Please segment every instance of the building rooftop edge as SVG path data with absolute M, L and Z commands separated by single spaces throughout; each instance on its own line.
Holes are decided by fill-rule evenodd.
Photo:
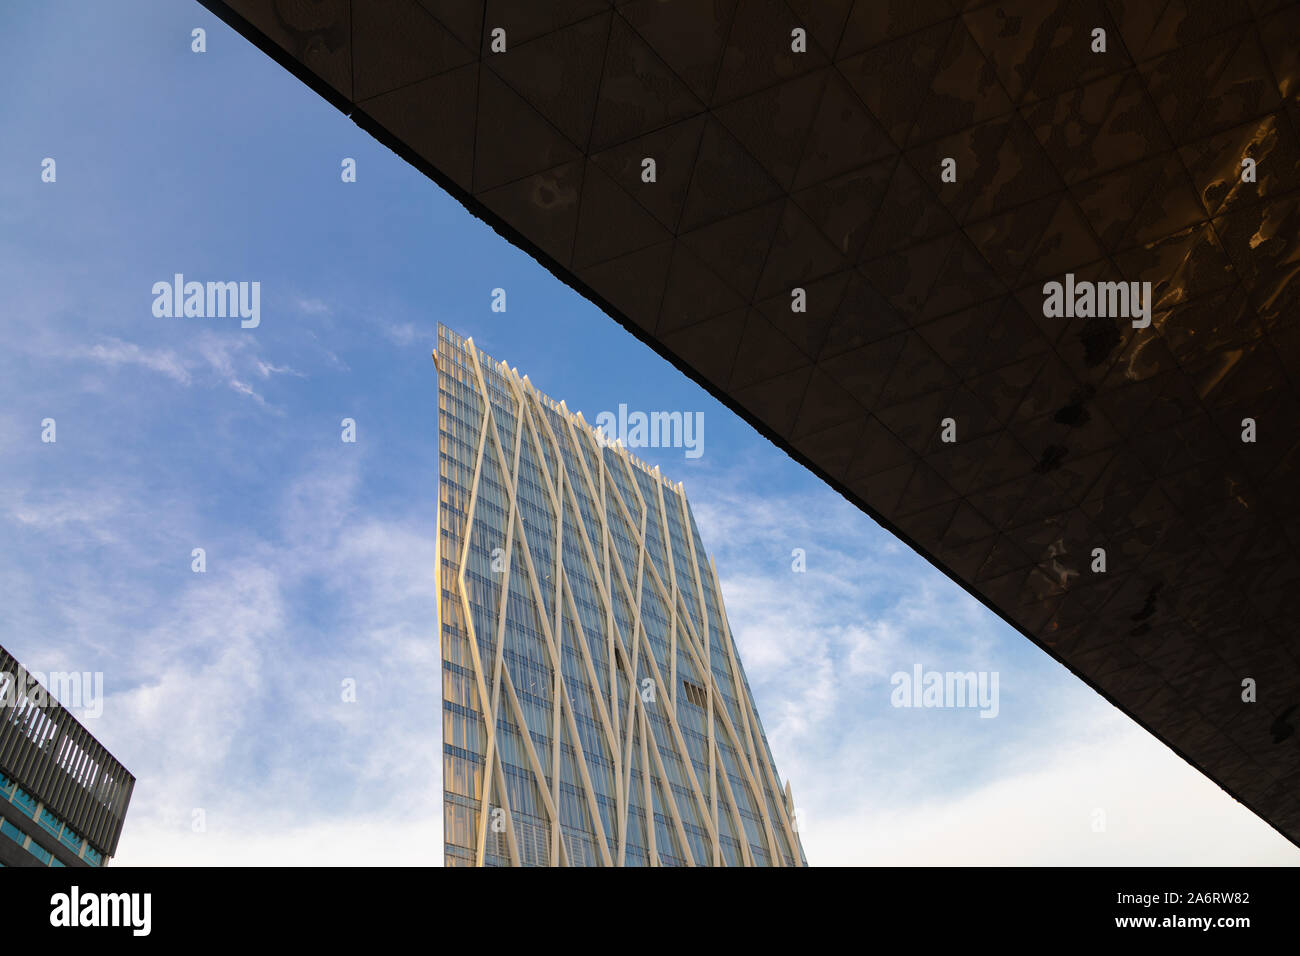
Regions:
M 532 383 L 528 376 L 519 374 L 517 368 L 511 366 L 504 360 L 497 359 L 473 343 L 473 336 L 465 336 L 440 321 L 438 325 L 440 344 L 444 330 L 452 337 L 455 345 L 461 349 L 474 348 L 480 359 L 512 375 L 525 390 L 569 421 L 579 426 L 603 447 L 611 448 L 660 484 L 676 491 L 685 498 L 684 484 L 680 481 L 674 481 L 662 471 L 658 465 L 652 466 L 629 451 L 620 440 L 606 441 L 595 427 L 587 422 L 581 411 L 570 411 L 563 400 L 556 401 Z M 434 352 L 435 365 L 439 372 L 444 371 L 437 359 L 438 348 Z

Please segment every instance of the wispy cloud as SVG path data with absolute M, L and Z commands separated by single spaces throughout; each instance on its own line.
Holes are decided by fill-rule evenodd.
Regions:
M 181 387 L 218 383 L 269 408 L 266 398 L 250 383 L 254 379 L 266 382 L 281 374 L 305 379 L 305 374 L 287 364 L 279 364 L 262 356 L 256 337 L 239 333 L 223 335 L 207 331 L 171 346 L 147 347 L 115 337 L 105 337 L 93 344 L 83 345 L 46 330 L 41 336 L 30 339 L 18 339 L 17 346 L 40 358 L 71 362 L 82 362 L 115 370 L 140 369 L 156 373 Z
M 418 341 L 425 340 L 433 344 L 437 334 L 420 328 L 414 322 L 392 323 L 381 323 L 381 328 L 386 338 L 395 344 L 404 348 L 410 346 Z
M 164 348 L 146 349 L 134 343 L 125 342 L 119 339 L 110 339 L 92 346 L 74 349 L 68 357 L 82 358 L 113 367 L 128 366 L 137 366 L 157 372 L 184 386 L 191 384 L 192 376 L 185 360 L 174 350 Z
M 287 366 L 278 366 L 259 358 L 254 338 L 247 336 L 219 336 L 209 333 L 200 337 L 197 346 L 198 353 L 220 380 L 235 392 L 252 398 L 260 405 L 267 407 L 266 399 L 259 393 L 242 377 L 246 369 L 266 381 L 276 374 L 288 374 L 301 377 L 301 373 Z
M 99 492 L 92 489 L 47 489 L 13 490 L 6 497 L 11 500 L 5 511 L 12 520 L 30 529 L 41 531 L 74 527 L 77 535 L 101 542 L 115 541 L 110 524 L 122 512 L 122 499 L 116 494 Z
M 306 298 L 300 297 L 293 300 L 293 304 L 297 311 L 304 315 L 313 316 L 329 315 L 332 311 L 328 304 L 318 298 Z
M 377 828 L 395 841 L 363 857 L 371 862 L 426 865 L 440 861 L 436 596 L 433 528 L 408 515 L 382 520 L 357 512 L 360 467 L 325 456 L 289 477 L 279 497 L 280 524 L 252 536 L 211 527 L 194 538 L 207 549 L 207 573 L 194 575 L 179 559 L 157 572 L 158 541 L 146 530 L 154 522 L 182 527 L 194 521 L 189 511 L 141 513 L 105 502 L 75 511 L 78 487 L 41 507 L 25 502 L 10 514 L 42 536 L 41 549 L 73 555 L 73 541 L 89 533 L 115 544 L 115 560 L 133 570 L 123 578 L 86 574 L 98 557 L 82 554 L 52 582 L 80 580 L 77 592 L 63 591 L 68 620 L 95 616 L 104 605 L 116 610 L 96 619 L 94 643 L 110 650 L 108 659 L 70 630 L 54 635 L 67 660 L 108 662 L 104 715 L 93 728 L 139 778 L 118 864 L 274 864 L 339 861 L 322 853 L 334 834 L 355 826 L 361 816 L 402 822 Z M 40 571 L 2 563 L 5 585 L 44 595 L 50 590 Z

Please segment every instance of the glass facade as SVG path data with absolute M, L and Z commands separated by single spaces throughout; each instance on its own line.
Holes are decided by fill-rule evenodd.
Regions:
M 615 445 L 605 445 L 585 421 L 442 325 L 438 339 L 440 464 L 439 557 L 443 700 L 445 862 L 449 865 L 807 865 L 794 825 L 791 790 L 781 786 L 725 614 L 718 581 L 681 488 Z
M 103 858 L 60 818 L 39 804 L 37 800 L 0 771 L 0 834 L 9 838 L 46 866 L 61 867 L 66 865 L 60 861 L 34 837 L 30 837 L 9 821 L 19 816 L 34 821 L 54 839 L 91 866 L 100 866 Z

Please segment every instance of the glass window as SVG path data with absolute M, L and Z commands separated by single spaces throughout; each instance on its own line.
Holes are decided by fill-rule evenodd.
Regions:
M 59 840 L 75 853 L 79 854 L 82 846 L 82 838 L 69 828 L 65 826 Z
M 45 829 L 53 835 L 57 837 L 61 828 L 61 821 L 53 814 L 49 810 L 42 808 L 38 820 L 39 824 Z
M 12 799 L 13 803 L 25 809 L 30 813 L 34 812 L 36 805 L 36 799 L 29 794 L 20 787 L 16 787 Z
M 32 842 L 27 848 L 28 852 L 48 866 L 52 858 L 52 854 L 36 843 Z
M 7 820 L 4 820 L 0 822 L 0 832 L 9 837 L 21 845 L 25 842 L 25 834 Z

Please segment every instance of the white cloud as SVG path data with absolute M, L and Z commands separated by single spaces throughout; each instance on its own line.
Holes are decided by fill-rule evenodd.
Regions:
M 1173 865 L 1300 865 L 1297 848 L 1119 712 L 1111 709 L 1074 743 L 1045 748 L 1034 768 L 1009 772 L 987 785 L 963 794 L 933 793 L 920 802 L 902 805 L 873 798 L 806 811 L 802 832 L 809 861 L 822 865 Z
M 129 847 L 114 865 L 139 866 L 417 866 L 442 865 L 441 784 L 432 780 L 428 791 L 437 795 L 425 803 L 402 807 L 382 820 L 366 815 L 305 825 L 271 828 L 249 819 L 230 821 L 215 815 L 207 819 L 204 833 L 193 833 L 192 816 L 180 815 L 137 823 L 128 821 Z
M 31 492 L 20 490 L 13 490 L 5 497 L 13 502 L 6 510 L 9 517 L 20 524 L 37 529 L 48 529 L 70 525 L 78 526 L 78 533 L 102 542 L 114 540 L 107 523 L 120 514 L 123 506 L 120 496 L 112 493 L 72 492 L 65 489 L 44 488 Z
M 419 340 L 423 339 L 428 341 L 432 344 L 436 339 L 436 335 L 420 329 L 412 322 L 403 323 L 382 323 L 382 328 L 386 337 L 395 344 L 402 347 L 407 347 Z
M 143 349 L 139 345 L 112 338 L 103 343 L 88 347 L 72 350 L 70 357 L 84 358 L 114 367 L 125 365 L 136 365 L 162 374 L 181 385 L 190 385 L 192 377 L 186 362 L 174 350 L 162 348 L 154 349 Z
M 253 372 L 263 379 L 268 379 L 275 374 L 290 374 L 302 377 L 300 373 L 287 366 L 277 366 L 260 358 L 253 338 L 246 335 L 231 335 L 221 336 L 211 333 L 206 333 L 199 338 L 197 349 L 203 360 L 223 383 L 237 393 L 251 398 L 264 407 L 269 407 L 263 396 L 241 377 L 243 369 Z
M 300 313 L 311 316 L 328 315 L 332 311 L 328 304 L 318 298 L 309 298 L 301 297 L 294 300 L 294 306 Z
M 95 572 L 97 557 L 58 571 L 59 580 L 81 580 L 52 617 L 47 606 L 33 611 L 58 645 L 60 663 L 71 668 L 89 660 L 106 662 L 104 713 L 92 729 L 138 778 L 116 865 L 331 863 L 430 865 L 441 861 L 438 650 L 433 528 L 406 514 L 383 519 L 355 513 L 359 465 L 324 457 L 289 479 L 280 495 L 280 524 L 252 535 L 210 528 L 198 537 L 207 550 L 208 573 L 192 574 L 185 560 L 154 574 L 160 543 L 149 527 L 192 528 L 195 516 L 162 503 L 147 514 L 107 503 L 73 511 L 78 488 L 42 506 L 21 505 L 44 553 L 67 554 L 70 544 L 92 530 L 115 541 L 114 562 L 128 571 L 117 576 Z M 45 594 L 33 568 L 5 567 L 5 587 Z M 37 668 L 50 654 L 21 644 L 10 648 Z M 344 701 L 343 681 L 356 681 L 356 703 Z M 206 816 L 205 833 L 190 829 L 196 808 Z
M 262 357 L 255 337 L 239 333 L 222 335 L 206 330 L 194 338 L 185 338 L 177 346 L 148 348 L 114 337 L 107 337 L 93 345 L 80 345 L 45 330 L 41 336 L 17 339 L 16 347 L 42 358 L 55 358 L 67 361 L 82 361 L 111 369 L 139 368 L 158 373 L 181 387 L 219 382 L 238 394 L 251 398 L 264 407 L 270 407 L 263 396 L 248 382 L 251 376 L 266 381 L 277 375 L 306 376 L 287 364 L 278 364 Z M 83 384 L 95 391 L 104 391 L 102 384 L 93 381 Z

